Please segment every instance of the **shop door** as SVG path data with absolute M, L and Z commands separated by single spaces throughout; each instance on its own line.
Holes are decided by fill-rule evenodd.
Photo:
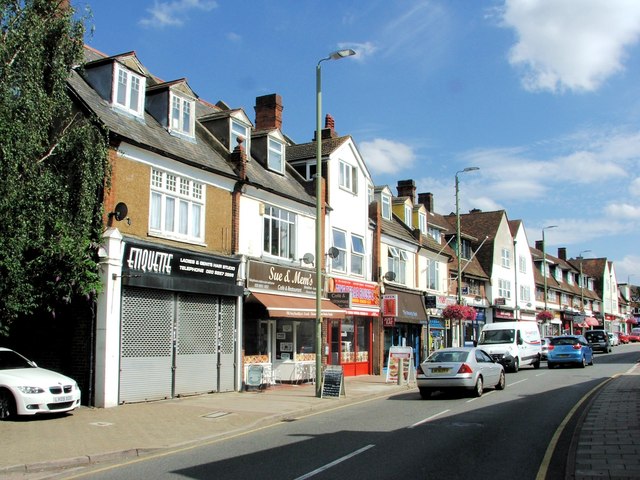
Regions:
M 371 373 L 370 356 L 371 345 L 370 336 L 371 328 L 370 330 L 371 321 L 367 318 L 352 317 L 339 320 L 334 320 L 330 322 L 330 345 L 329 360 L 332 365 L 342 365 L 345 376 L 367 375 Z

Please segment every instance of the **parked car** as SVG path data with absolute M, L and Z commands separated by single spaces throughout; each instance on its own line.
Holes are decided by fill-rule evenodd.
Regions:
M 535 369 L 539 368 L 541 359 L 541 338 L 537 323 L 532 321 L 510 321 L 489 323 L 482 328 L 478 345 L 496 361 L 502 364 L 506 370 L 517 372 L 521 366 L 530 365 Z
M 429 399 L 433 391 L 441 391 L 451 389 L 465 389 L 471 391 L 477 398 L 482 395 L 486 386 L 498 390 L 503 390 L 506 384 L 504 368 L 500 363 L 496 362 L 482 349 L 475 347 L 451 347 L 438 350 L 430 355 L 417 369 L 417 384 L 422 399 Z
M 626 333 L 622 332 L 614 332 L 614 336 L 615 336 L 618 338 L 619 344 L 628 344 L 629 342 L 629 337 Z
M 599 351 L 605 353 L 611 352 L 612 348 L 606 331 L 602 330 L 588 330 L 584 332 L 584 337 L 586 338 L 594 352 Z
M 80 405 L 81 392 L 77 384 L 73 379 L 53 371 L 38 367 L 35 362 L 29 360 L 15 351 L 0 347 L 0 419 L 11 419 L 19 415 L 31 415 L 49 413 L 58 413 L 71 411 Z
M 609 336 L 609 341 L 612 347 L 620 345 L 620 343 L 618 337 L 611 332 L 607 332 L 608 338 Z
M 556 366 L 574 364 L 583 368 L 587 365 L 593 365 L 593 351 L 588 340 L 582 335 L 565 335 L 555 337 L 552 339 L 548 348 L 547 363 L 549 369 L 555 368 Z
M 546 337 L 545 337 L 541 339 L 541 359 L 543 360 L 547 360 L 547 356 L 548 348 L 550 342 L 550 338 Z
M 630 333 L 628 335 L 630 343 L 631 342 L 640 342 L 640 328 L 632 328 Z

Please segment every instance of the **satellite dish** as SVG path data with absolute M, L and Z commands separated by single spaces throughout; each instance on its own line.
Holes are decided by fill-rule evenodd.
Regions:
M 115 219 L 115 220 L 120 221 L 126 218 L 128 213 L 128 209 L 127 205 L 123 202 L 119 202 L 115 207 L 114 211 L 112 214 Z
M 314 261 L 314 255 L 310 253 L 305 253 L 302 258 L 302 261 L 306 264 L 312 264 Z
M 340 252 L 336 247 L 330 247 L 326 255 L 333 259 L 337 258 L 339 256 Z
M 396 276 L 395 272 L 391 271 L 387 271 L 384 276 L 384 279 L 388 281 L 394 281 L 396 277 Z

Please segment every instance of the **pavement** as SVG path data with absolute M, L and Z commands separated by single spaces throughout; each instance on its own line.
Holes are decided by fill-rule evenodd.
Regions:
M 0 479 L 42 479 L 57 476 L 62 472 L 99 463 L 119 461 L 230 437 L 286 420 L 351 404 L 401 393 L 418 393 L 415 385 L 400 385 L 386 382 L 385 376 L 359 376 L 344 378 L 344 392 L 339 397 L 317 398 L 314 384 L 291 385 L 279 384 L 260 390 L 208 394 L 151 402 L 127 404 L 108 409 L 80 407 L 71 414 L 49 417 L 40 417 L 0 423 Z M 609 380 L 585 399 L 576 420 L 572 423 L 571 444 L 566 465 L 566 480 L 640 478 L 640 366 Z

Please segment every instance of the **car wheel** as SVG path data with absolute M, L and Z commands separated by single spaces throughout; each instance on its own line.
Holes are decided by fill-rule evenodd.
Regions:
M 481 397 L 483 393 L 484 389 L 483 384 L 483 380 L 481 376 L 479 376 L 477 380 L 473 391 L 473 395 L 476 397 Z
M 590 360 L 591 361 L 587 364 L 591 366 L 594 365 L 594 358 L 593 353 Z
M 17 415 L 16 410 L 15 400 L 12 394 L 8 390 L 0 390 L 0 420 L 11 419 Z
M 431 397 L 432 391 L 431 389 L 427 388 L 419 388 L 420 395 L 422 399 L 428 399 Z
M 534 369 L 538 369 L 540 367 L 540 363 L 541 361 L 539 356 L 538 359 L 532 364 Z
M 504 372 L 502 370 L 500 373 L 499 380 L 495 387 L 496 390 L 504 390 L 506 385 L 506 381 Z
M 585 368 L 586 366 L 586 362 L 587 364 L 585 356 L 583 355 L 581 360 L 580 365 L 579 363 L 580 368 Z
M 511 369 L 513 371 L 511 372 L 517 373 L 519 370 L 519 359 L 517 358 L 515 358 Z

